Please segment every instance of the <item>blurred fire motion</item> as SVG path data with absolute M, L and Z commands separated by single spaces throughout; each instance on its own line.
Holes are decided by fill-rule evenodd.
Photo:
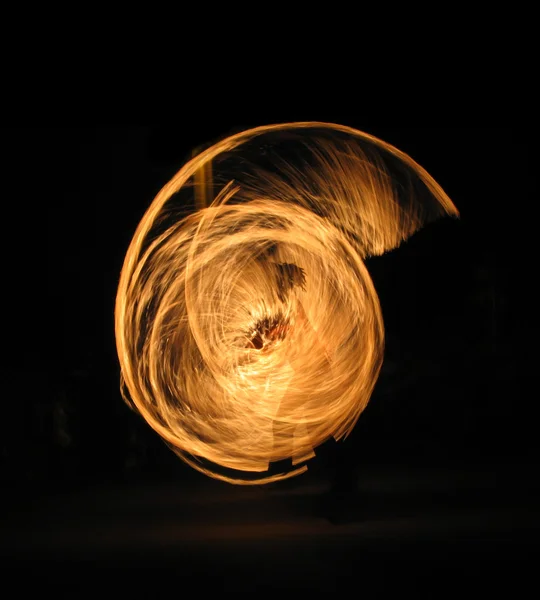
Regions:
M 306 470 L 306 465 L 293 467 L 314 456 L 314 449 L 329 438 L 341 439 L 351 431 L 371 396 L 383 360 L 384 330 L 378 298 L 363 259 L 393 249 L 429 221 L 445 215 L 458 216 L 456 208 L 434 179 L 408 156 L 383 141 L 348 127 L 328 123 L 304 122 L 259 127 L 228 137 L 193 158 L 160 190 L 136 230 L 124 261 L 116 301 L 115 328 L 124 397 L 184 461 L 207 475 L 237 484 L 259 484 L 294 476 Z M 267 474 L 270 463 L 292 458 L 290 472 Z

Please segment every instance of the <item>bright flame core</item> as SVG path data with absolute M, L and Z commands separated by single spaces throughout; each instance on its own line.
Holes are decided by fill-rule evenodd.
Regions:
M 279 480 L 306 471 L 305 464 L 278 475 L 263 475 L 272 462 L 291 458 L 293 466 L 313 456 L 315 448 L 330 438 L 345 438 L 368 403 L 382 363 L 384 332 L 379 300 L 362 259 L 393 249 L 427 222 L 446 214 L 457 216 L 456 207 L 429 174 L 405 154 L 378 139 L 348 127 L 322 123 L 293 123 L 256 128 L 227 138 L 190 160 L 158 194 L 140 222 L 126 256 L 117 293 L 115 329 L 125 398 L 184 461 L 205 474 L 233 483 L 252 484 Z

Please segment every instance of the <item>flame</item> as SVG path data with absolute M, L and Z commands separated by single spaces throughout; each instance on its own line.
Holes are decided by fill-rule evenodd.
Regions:
M 263 126 L 230 136 L 192 158 L 159 192 L 139 224 L 126 255 L 119 283 L 115 311 L 115 330 L 124 397 L 184 461 L 205 474 L 235 484 L 262 484 L 303 473 L 316 448 L 331 437 L 340 440 L 350 433 L 370 398 L 383 360 L 384 328 L 379 301 L 363 259 L 393 249 L 428 222 L 445 215 L 459 216 L 455 206 L 434 179 L 409 156 L 371 135 L 336 124 L 310 122 Z M 270 463 L 291 458 L 291 471 L 266 476 Z

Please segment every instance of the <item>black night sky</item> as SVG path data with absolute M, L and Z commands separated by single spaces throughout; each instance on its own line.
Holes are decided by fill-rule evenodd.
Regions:
M 209 480 L 181 463 L 163 443 L 120 399 L 113 319 L 114 299 L 123 258 L 138 222 L 158 191 L 188 159 L 193 149 L 249 127 L 272 122 L 307 120 L 305 115 L 239 121 L 186 119 L 171 126 L 141 125 L 4 127 L 1 134 L 8 157 L 4 190 L 5 271 L 4 304 L 7 324 L 2 369 L 4 392 L 0 440 L 7 537 L 1 551 L 8 569 L 61 569 L 92 563 L 99 574 L 110 566 L 126 574 L 130 566 L 166 564 L 168 575 L 202 574 L 207 568 L 226 587 L 233 574 L 248 589 L 250 579 L 234 565 L 256 555 L 238 540 L 250 538 L 267 565 L 256 584 L 271 588 L 271 575 L 307 590 L 306 573 L 314 571 L 328 575 L 321 589 L 332 590 L 335 581 L 381 549 L 396 557 L 421 543 L 413 536 L 395 545 L 373 526 L 370 542 L 356 548 L 350 540 L 340 559 L 322 533 L 303 533 L 299 524 L 312 520 L 349 533 L 361 523 L 391 523 L 394 516 L 432 514 L 436 502 L 448 507 L 436 513 L 438 525 L 458 515 L 495 513 L 510 522 L 519 515 L 522 528 L 491 529 L 491 521 L 479 532 L 474 517 L 458 542 L 441 534 L 434 542 L 427 535 L 422 552 L 447 557 L 462 556 L 463 548 L 486 565 L 509 559 L 511 546 L 525 566 L 534 535 L 521 532 L 539 530 L 531 489 L 536 485 L 538 444 L 531 397 L 521 372 L 530 348 L 523 273 L 529 257 L 519 220 L 533 200 L 529 148 L 518 128 L 389 128 L 357 118 L 323 114 L 313 117 L 362 129 L 406 151 L 442 185 L 461 213 L 461 219 L 443 219 L 427 226 L 396 250 L 366 262 L 381 300 L 387 335 L 386 361 L 371 402 L 346 443 L 323 445 L 306 476 L 295 479 L 296 500 L 284 500 L 279 489 L 237 488 Z M 286 522 L 298 547 L 321 548 L 289 571 L 274 555 L 283 553 L 265 527 L 282 527 Z M 179 532 L 149 546 L 144 536 L 127 551 L 118 541 L 126 531 L 146 527 L 160 515 L 169 520 L 165 530 Z M 206 531 L 190 548 L 175 517 L 181 511 L 183 522 Z M 182 552 L 197 555 L 198 550 L 205 558 L 180 568 Z M 328 484 L 330 492 L 314 499 L 304 489 Z M 86 543 L 93 522 L 109 532 Z M 217 567 L 228 543 L 232 548 L 226 568 Z M 442 500 L 435 494 L 442 478 L 450 491 Z M 202 503 L 191 502 L 191 514 L 183 505 L 198 493 Z M 211 520 L 205 499 L 215 497 Z M 426 493 L 414 487 L 420 472 Z M 230 532 L 212 535 L 228 523 Z

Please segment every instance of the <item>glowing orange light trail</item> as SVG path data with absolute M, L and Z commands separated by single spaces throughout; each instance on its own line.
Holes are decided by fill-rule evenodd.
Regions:
M 350 432 L 370 399 L 383 358 L 384 328 L 378 299 L 363 259 L 395 248 L 426 223 L 442 216 L 459 214 L 450 199 L 428 173 L 403 152 L 367 134 L 336 124 L 305 122 L 260 127 L 231 136 L 195 156 L 161 189 L 139 224 L 125 258 L 118 289 L 115 314 L 115 329 L 125 397 L 183 460 L 209 476 L 240 484 L 267 483 L 305 472 L 305 464 L 276 475 L 263 475 L 272 462 L 290 458 L 295 466 L 314 455 L 314 449 L 329 438 L 341 439 Z M 195 212 L 185 213 L 195 198 Z

